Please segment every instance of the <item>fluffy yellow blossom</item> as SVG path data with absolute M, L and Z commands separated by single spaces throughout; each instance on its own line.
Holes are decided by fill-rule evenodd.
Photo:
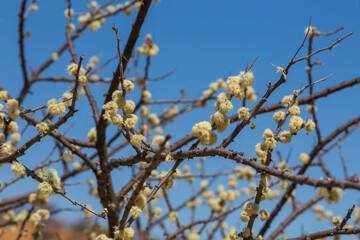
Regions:
M 215 106 L 215 110 L 219 110 L 224 113 L 227 113 L 231 111 L 233 107 L 233 105 L 231 101 L 230 100 L 226 100 L 223 102 L 217 102 Z
M 169 220 L 172 222 L 176 222 L 178 215 L 178 213 L 174 211 L 173 211 L 169 213 Z
M 247 212 L 243 211 L 240 213 L 240 220 L 243 222 L 248 222 L 250 219 L 249 214 Z
M 44 122 L 40 122 L 39 124 L 36 124 L 35 128 L 36 128 L 38 132 L 45 132 L 49 130 L 49 128 L 48 124 Z
M 274 137 L 274 131 L 270 129 L 265 129 L 264 133 L 263 131 L 263 135 L 262 137 L 264 141 L 268 138 L 270 138 Z
M 144 106 L 141 108 L 140 115 L 142 118 L 147 118 L 148 116 L 149 111 L 147 107 L 145 106 Z
M 5 90 L 1 90 L 0 93 L 0 100 L 5 101 L 7 100 L 8 96 L 8 92 Z
M 262 221 L 266 221 L 269 217 L 270 216 L 269 212 L 265 210 L 261 210 L 259 213 L 260 220 Z
M 147 199 L 146 198 L 143 194 L 139 194 L 137 198 L 136 198 L 134 202 L 137 207 L 141 208 L 141 209 L 145 207 Z
M 85 23 L 87 20 L 88 22 L 88 20 L 91 16 L 91 14 L 89 13 L 84 14 L 86 15 L 82 15 L 78 17 L 78 22 L 81 23 Z
M 258 143 L 255 147 L 255 152 L 259 158 L 266 158 L 267 156 L 267 148 L 265 144 L 263 143 Z
M 150 57 L 156 56 L 159 51 L 159 49 L 157 45 L 153 43 L 152 38 L 153 37 L 149 34 L 147 34 L 146 38 L 145 36 L 145 41 L 143 45 L 143 46 L 137 48 L 137 52 L 141 55 L 146 55 Z
M 330 204 L 333 202 L 339 203 L 342 197 L 343 192 L 341 188 L 335 187 L 333 187 L 329 190 L 323 187 L 319 189 L 319 195 L 325 197 L 326 201 Z
M 15 119 L 20 115 L 20 110 L 18 101 L 15 99 L 9 99 L 8 101 L 7 99 L 6 106 L 7 111 L 8 109 L 8 113 L 10 117 L 10 118 L 14 120 Z
M 196 232 L 192 232 L 188 235 L 187 240 L 200 240 L 200 237 L 198 233 Z
M 123 124 L 123 119 L 121 115 L 120 114 L 116 114 L 112 116 L 111 115 L 111 120 L 112 124 L 116 125 L 117 126 L 121 126 L 119 125 Z
M 142 98 L 145 100 L 147 100 L 151 98 L 152 96 L 151 92 L 147 90 L 146 90 L 142 92 Z
M 12 172 L 16 175 L 19 175 L 24 174 L 26 170 L 24 166 L 20 163 L 16 161 L 15 161 L 11 164 L 11 168 Z
M 49 210 L 45 209 L 40 209 L 35 213 L 40 214 L 38 215 L 42 218 L 41 219 L 45 220 L 49 219 L 50 215 L 50 214 Z
M 357 225 L 360 220 L 360 208 L 358 207 L 357 207 L 354 212 L 355 212 L 353 222 L 354 220 L 355 225 L 356 223 Z
M 239 120 L 248 120 L 250 116 L 249 109 L 250 108 L 242 107 L 238 109 L 238 112 L 237 110 Z
M 33 227 L 34 227 L 39 224 L 41 220 L 41 216 L 37 213 L 33 213 L 33 215 L 32 213 L 28 221 Z
M 124 89 L 124 91 L 127 93 L 131 93 L 133 91 L 134 87 L 134 85 L 130 80 L 126 79 L 123 81 Z M 121 84 L 119 84 L 119 87 L 121 87 Z
M 41 183 L 40 183 L 38 187 L 39 194 L 43 195 L 44 196 L 49 196 L 53 193 L 54 193 L 52 186 L 47 182 L 45 181 Z
M 317 36 L 318 32 L 317 28 L 312 26 L 309 26 L 305 28 L 304 33 L 308 38 L 314 38 L 312 37 Z
M 71 76 L 75 75 L 77 73 L 78 69 L 78 64 L 74 63 L 70 63 L 72 64 L 68 65 L 67 70 L 68 75 Z M 86 72 L 84 68 L 80 68 L 79 75 L 80 76 L 85 75 L 85 71 Z
M 220 132 L 220 133 L 226 130 L 226 129 L 230 124 L 230 120 L 224 113 L 220 112 L 217 112 L 211 116 L 210 119 L 211 122 L 215 123 L 215 124 L 217 128 L 218 132 Z
M 116 9 L 113 5 L 109 5 L 106 9 L 108 12 L 112 14 L 113 13 L 117 10 Z
M 275 112 L 273 116 L 273 120 L 278 124 L 285 119 L 285 114 L 286 116 L 285 112 L 281 111 L 276 111 L 278 112 Z
M 112 97 L 112 101 L 113 101 L 117 104 L 118 108 L 119 109 L 123 109 L 123 108 L 125 104 L 125 99 L 123 95 L 123 92 L 118 90 L 117 90 L 113 92 Z
M 111 116 L 115 114 L 116 114 L 116 113 L 118 110 L 118 106 L 116 102 L 114 101 L 111 101 L 107 102 L 104 106 L 103 104 L 103 108 L 105 111 L 106 112 Z
M 76 28 L 74 24 L 73 23 L 69 24 L 69 28 L 68 26 L 70 32 L 73 32 L 75 29 Z
M 206 98 L 210 98 L 214 93 L 214 91 L 212 90 L 207 90 L 203 91 L 203 96 L 202 97 L 206 99 Z
M 101 25 L 102 25 L 100 20 L 95 20 L 97 21 L 92 21 L 88 26 L 89 30 L 91 31 L 95 31 L 99 29 L 100 29 Z
M 300 132 L 300 131 L 302 127 L 303 122 L 302 118 L 297 116 L 293 116 L 292 118 L 291 116 L 289 127 L 290 125 L 290 130 L 293 134 L 294 133 Z
M 282 189 L 286 190 L 288 187 L 288 182 L 285 180 L 281 180 L 279 184 L 279 187 Z
M 156 135 L 153 139 L 151 143 L 151 145 L 158 147 L 164 142 L 165 138 L 163 135 Z M 168 142 L 166 142 L 165 145 L 168 145 Z
M 246 99 L 251 102 L 255 102 L 257 99 L 257 97 L 253 88 L 254 87 L 249 86 L 247 87 L 246 88 Z
M 35 192 L 37 193 L 32 193 L 29 195 L 29 199 L 28 199 L 30 204 L 34 207 L 46 207 L 49 197 L 50 196 L 43 195 L 39 192 Z
M 256 214 L 259 210 L 259 205 L 253 202 L 248 201 L 248 203 L 247 201 L 244 205 L 244 211 L 249 214 L 251 215 Z
M 313 131 L 314 130 L 316 126 L 314 122 L 310 119 L 308 121 L 304 122 L 305 126 L 307 132 Z
M 312 105 L 307 105 L 306 110 L 306 111 L 308 114 L 312 114 L 313 108 L 315 112 L 317 111 L 317 107 Z
M 11 121 L 8 127 L 9 132 L 13 133 L 13 134 L 18 131 L 19 128 L 17 122 L 13 121 Z
M 291 106 L 288 110 L 291 116 L 299 116 L 300 114 L 300 108 L 298 106 L 294 105 L 295 106 Z
M 192 132 L 194 136 L 199 138 L 200 143 L 204 145 L 210 146 L 216 143 L 217 139 L 217 135 L 211 132 L 212 128 L 210 123 L 205 121 L 193 125 L 195 126 L 192 128 Z
M 332 224 L 335 226 L 339 226 L 342 220 L 343 219 L 339 216 L 335 217 L 333 217 L 332 220 Z
M 62 159 L 67 163 L 72 163 L 74 160 L 75 159 L 73 154 L 71 150 L 67 149 L 63 152 Z
M 284 106 L 282 107 L 286 107 L 286 108 L 290 106 L 291 102 L 293 101 L 294 95 L 287 95 L 289 96 L 284 96 L 281 102 L 281 104 Z M 294 105 L 297 105 L 298 104 L 298 100 L 296 99 L 294 103 Z
M 133 145 L 138 146 L 140 145 L 142 140 L 146 141 L 145 140 L 145 137 L 143 135 L 139 134 L 134 134 L 131 138 L 130 143 Z
M 240 77 L 238 76 L 230 76 L 227 80 L 226 85 L 227 83 L 227 89 L 229 94 L 237 96 L 241 91 L 240 80 Z
M 279 137 L 279 141 L 282 143 L 290 143 L 292 138 L 292 134 L 288 131 L 284 130 L 284 131 L 280 133 Z
M 33 11 L 38 11 L 39 7 L 35 4 L 37 3 L 33 3 L 30 5 L 30 9 Z
M 51 100 L 49 100 L 48 105 L 48 112 L 53 115 L 61 115 L 65 113 L 66 109 L 65 103 L 63 102 L 59 102 L 58 104 L 55 99 L 53 99 Z M 53 101 L 54 100 L 55 100 L 55 102 Z
M 82 168 L 82 164 L 78 162 L 74 162 L 73 165 L 75 170 L 80 170 Z
M 149 119 L 154 127 L 155 126 L 156 126 L 160 124 L 160 120 L 156 114 L 154 113 L 149 115 Z
M 14 220 L 15 216 L 15 212 L 12 210 L 8 211 L 3 215 L 3 220 L 8 221 L 6 222 L 10 222 Z
M 58 174 L 56 170 L 52 168 L 43 168 L 41 172 L 42 172 L 42 177 L 43 179 L 54 187 L 59 188 L 57 189 L 62 189 L 62 184 L 61 179 Z
M 270 149 L 274 149 L 276 147 L 277 143 L 278 142 L 274 139 L 276 138 L 270 137 L 265 140 L 265 145 Z
M 69 11 L 68 7 L 64 12 L 65 17 L 68 18 L 73 17 L 74 13 L 73 9 L 70 9 Z
M 333 213 L 329 210 L 324 213 L 324 218 L 326 219 L 330 219 L 333 215 Z
M 130 215 L 133 219 L 137 219 L 139 216 L 140 218 L 140 216 L 142 212 L 141 208 L 137 207 L 138 206 L 133 206 L 130 211 Z
M 240 78 L 240 86 L 244 88 L 248 86 L 251 86 L 254 82 L 255 78 L 252 72 L 250 71 L 246 72 L 247 73 L 243 72 L 240 72 L 239 76 Z
M 210 208 L 213 212 L 218 213 L 222 212 L 223 208 L 222 203 L 221 205 L 222 200 L 221 199 L 217 199 L 209 198 L 207 202 Z
M 97 140 L 97 134 L 96 127 L 94 127 L 90 129 L 87 135 L 88 140 L 91 142 L 96 142 Z
M 154 209 L 154 218 L 156 218 L 161 215 L 162 211 L 163 210 L 159 207 L 158 207 Z
M 94 214 L 89 211 L 85 210 L 85 214 L 84 212 L 83 218 L 88 219 L 92 217 L 93 215 Z M 87 205 L 87 207 L 88 209 L 93 210 L 93 207 L 91 205 Z
M 310 160 L 310 156 L 305 153 L 301 153 L 299 156 L 299 159 L 305 164 L 307 164 Z
M 245 228 L 244 229 L 243 227 L 242 236 L 246 238 L 250 236 L 251 234 L 251 232 L 249 228 L 247 227 Z
M 128 228 L 125 228 L 123 232 L 123 236 L 124 240 L 130 240 L 134 237 L 135 233 L 134 229 L 130 227 L 126 227 Z
M 135 103 L 131 100 L 127 100 L 125 103 L 123 110 L 125 114 L 128 114 L 133 113 L 133 112 L 135 108 Z

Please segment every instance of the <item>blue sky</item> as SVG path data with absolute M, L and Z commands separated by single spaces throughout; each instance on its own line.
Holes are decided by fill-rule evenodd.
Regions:
M 318 91 L 359 76 L 359 58 L 360 2 L 356 1 L 216 1 L 163 0 L 159 3 L 151 5 L 147 18 L 141 31 L 137 46 L 143 43 L 146 33 L 152 33 L 154 42 L 161 48 L 159 54 L 151 59 L 150 76 L 157 77 L 175 68 L 176 72 L 167 79 L 149 84 L 154 99 L 174 99 L 180 96 L 180 88 L 189 92 L 189 98 L 201 96 L 203 90 L 207 89 L 210 82 L 229 74 L 237 74 L 259 56 L 254 68 L 255 79 L 254 88 L 260 95 L 266 92 L 265 84 L 270 81 L 274 83 L 280 77 L 271 63 L 285 67 L 304 38 L 304 30 L 311 16 L 312 25 L 324 32 L 332 31 L 343 25 L 345 29 L 333 36 L 315 39 L 314 49 L 324 48 L 351 31 L 356 33 L 330 52 L 326 51 L 317 56 L 326 68 L 314 67 L 313 76 L 315 81 L 333 73 L 337 74 L 314 88 Z M 31 13 L 25 25 L 25 29 L 32 32 L 32 38 L 25 40 L 26 57 L 29 64 L 36 68 L 65 42 L 65 20 L 63 12 L 66 8 L 66 1 L 42 1 L 38 1 L 39 11 Z M 0 6 L 0 85 L 6 88 L 13 96 L 17 96 L 22 86 L 22 77 L 18 55 L 17 30 L 20 1 L 1 1 Z M 134 11 L 133 15 L 127 18 L 122 15 L 107 19 L 105 24 L 99 31 L 93 32 L 86 30 L 85 35 L 74 42 L 78 55 L 84 55 L 86 64 L 91 56 L 102 54 L 102 62 L 116 54 L 115 36 L 111 28 L 113 23 L 118 27 L 122 45 L 126 42 L 130 27 L 136 16 Z M 318 110 L 322 133 L 326 136 L 343 123 L 359 114 L 358 99 L 359 85 L 318 101 Z M 255 120 L 257 126 L 255 130 L 245 129 L 235 142 L 229 147 L 239 151 L 244 151 L 247 156 L 255 156 L 253 149 L 255 144 L 261 140 L 261 133 L 266 128 L 274 128 L 275 124 L 271 120 L 271 114 L 261 116 Z M 67 83 L 36 83 L 32 88 L 33 95 L 26 98 L 23 107 L 32 108 L 45 104 L 51 97 L 60 98 L 63 92 L 72 87 Z M 173 132 L 173 142 L 191 131 L 192 125 L 198 121 L 208 120 L 214 109 L 210 106 L 178 117 L 178 123 L 167 127 L 164 133 Z M 279 102 L 283 96 L 307 84 L 304 61 L 292 67 L 287 78 L 287 83 L 280 87 L 268 100 L 269 104 Z M 59 130 L 63 131 L 75 123 L 69 135 L 84 140 L 89 129 L 94 125 L 86 98 L 81 98 L 78 105 L 79 111 L 74 119 Z M 307 136 L 303 133 L 296 137 L 292 143 L 292 157 L 289 163 L 294 165 L 299 163 L 297 156 L 302 152 L 309 152 L 316 138 L 313 133 Z M 20 160 L 32 167 L 44 159 L 53 143 L 50 137 L 33 148 Z M 307 232 L 330 228 L 329 223 L 315 223 L 314 216 L 310 214 L 302 217 L 289 228 L 295 234 L 299 234 L 298 224 L 304 224 Z M 344 142 L 344 152 L 349 166 L 357 166 L 358 157 L 356 145 L 359 135 L 358 130 Z M 66 52 L 41 76 L 65 76 L 65 69 L 70 60 L 70 53 Z M 359 194 L 349 190 L 344 196 L 344 202 L 340 205 L 333 205 L 329 208 L 337 215 L 343 215 L 348 207 L 358 202 Z M 83 198 L 88 186 L 81 184 L 66 189 L 71 197 L 93 204 L 97 210 L 101 208 L 93 197 Z M 2 199 L 19 194 L 25 184 L 31 189 L 37 186 L 32 180 L 27 179 L 0 193 Z M 336 176 L 343 179 L 343 172 L 336 169 L 341 168 L 338 151 L 333 151 L 325 159 Z M 209 158 L 205 167 L 212 173 L 225 165 L 231 168 L 235 166 L 232 162 Z M 90 85 L 91 89 L 99 103 L 103 102 L 103 94 L 109 87 L 100 85 Z M 299 194 L 299 200 L 307 200 L 314 194 L 313 188 L 305 187 Z M 5 182 L 13 177 L 9 170 L 9 166 L 0 168 L 1 181 Z M 77 13 L 87 11 L 86 1 L 74 1 L 73 7 Z M 116 65 L 116 61 L 103 70 L 102 77 L 111 77 Z M 119 177 L 129 170 L 121 169 L 113 175 L 120 187 L 125 178 Z M 71 207 L 70 203 L 54 195 L 52 202 Z M 91 175 L 83 173 L 79 178 L 71 179 L 70 182 L 83 182 Z M 32 129 L 23 136 L 22 144 L 34 134 L 36 130 Z M 117 155 L 117 157 L 134 154 L 131 149 L 127 149 Z M 280 146 L 279 150 L 286 156 L 290 146 Z M 166 106 L 156 106 L 151 109 L 159 113 Z M 315 177 L 321 177 L 318 170 L 308 172 Z M 349 175 L 357 174 L 357 168 L 349 168 Z M 220 140 L 230 133 L 231 129 L 218 136 Z M 111 136 L 116 129 L 110 127 L 107 134 Z M 162 165 L 160 170 L 168 170 L 172 166 Z M 305 56 L 306 48 L 300 52 L 298 56 Z M 301 117 L 307 118 L 304 106 Z M 140 66 L 144 67 L 145 59 L 140 59 Z M 187 161 L 188 165 L 195 166 L 195 161 Z M 135 103 L 139 93 L 133 93 Z M 238 221 L 236 213 L 232 221 Z M 177 189 L 187 189 L 179 185 Z M 20 120 L 19 125 L 25 126 Z M 130 77 L 134 76 L 132 71 Z

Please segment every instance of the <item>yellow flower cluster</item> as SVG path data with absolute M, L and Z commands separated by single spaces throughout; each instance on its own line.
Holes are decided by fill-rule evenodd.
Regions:
M 11 169 L 14 174 L 16 175 L 20 175 L 25 173 L 26 171 L 25 167 L 20 163 L 16 161 L 14 161 L 11 165 Z
M 49 113 L 53 115 L 61 115 L 65 113 L 66 109 L 65 103 L 63 102 L 57 102 L 54 98 L 48 101 L 48 106 L 47 108 Z
M 142 55 L 146 55 L 150 57 L 156 56 L 159 51 L 159 49 L 157 45 L 153 43 L 152 38 L 153 37 L 149 34 L 147 34 L 145 38 L 145 42 L 144 42 L 143 46 L 137 48 L 137 50 L 138 54 Z
M 18 101 L 15 99 L 9 99 L 8 101 L 7 99 L 6 105 L 7 111 L 8 109 L 8 113 L 10 117 L 10 118 L 14 120 L 15 119 L 20 115 L 20 109 Z
M 210 123 L 206 121 L 202 121 L 202 122 L 195 124 L 193 128 L 192 127 L 192 132 L 195 137 L 199 138 L 200 143 L 204 145 L 209 146 L 213 145 L 217 142 L 217 138 L 216 134 L 212 132 L 212 128 Z
M 336 187 L 332 187 L 330 190 L 326 188 L 323 187 L 319 189 L 319 195 L 325 197 L 326 200 L 330 205 L 332 202 L 339 203 L 342 197 L 343 192 L 341 188 Z

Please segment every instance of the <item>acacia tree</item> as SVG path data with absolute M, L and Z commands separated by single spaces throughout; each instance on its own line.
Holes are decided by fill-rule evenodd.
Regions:
M 2 234 L 10 229 L 17 231 L 17 240 L 26 235 L 26 226 L 32 226 L 31 235 L 38 240 L 46 227 L 45 222 L 54 212 L 47 210 L 48 198 L 63 198 L 85 211 L 85 216 L 107 219 L 108 234 L 100 234 L 94 224 L 87 233 L 88 239 L 148 239 L 152 237 L 162 239 L 224 239 L 276 239 L 299 216 L 306 211 L 313 211 L 319 218 L 329 219 L 335 227 L 291 239 L 317 239 L 325 237 L 360 233 L 360 228 L 346 225 L 355 210 L 354 224 L 360 220 L 360 209 L 353 206 L 341 217 L 333 217 L 331 212 L 324 210 L 322 205 L 315 205 L 321 201 L 340 202 L 344 189 L 360 190 L 360 184 L 357 176 L 348 176 L 346 161 L 342 158 L 345 180 L 331 174 L 322 158 L 332 149 L 337 147 L 341 150 L 341 142 L 355 130 L 360 120 L 360 115 L 354 114 L 354 118 L 334 126 L 333 132 L 328 135 L 322 134 L 315 101 L 360 83 L 359 77 L 333 85 L 322 91 L 314 91 L 315 84 L 325 84 L 330 75 L 317 80 L 312 77 L 313 67 L 322 63 L 319 59 L 313 60 L 316 55 L 340 44 L 354 32 L 344 34 L 320 49 L 313 49 L 313 42 L 322 37 L 338 34 L 342 28 L 329 32 L 323 32 L 309 25 L 293 56 L 284 67 L 274 66 L 279 74 L 277 81 L 266 83 L 266 93 L 260 94 L 253 88 L 256 74 L 253 70 L 258 58 L 254 58 L 252 64 L 235 75 L 213 81 L 198 99 L 189 99 L 183 91 L 181 98 L 173 100 L 152 100 L 148 87 L 153 81 L 168 78 L 174 71 L 156 78 L 149 77 L 150 60 L 157 55 L 159 49 L 150 34 L 141 39 L 141 29 L 153 0 L 134 0 L 123 5 L 111 0 L 100 5 L 93 1 L 89 1 L 88 12 L 76 12 L 70 0 L 64 14 L 67 20 L 65 34 L 67 40 L 37 67 L 29 67 L 26 56 L 26 38 L 31 36 L 24 24 L 38 8 L 36 1 L 21 0 L 18 34 L 19 54 L 23 79 L 20 95 L 16 96 L 0 86 L 1 111 L 0 126 L 0 164 L 4 169 L 11 164 L 11 171 L 17 176 L 1 184 L 1 192 L 22 179 L 38 182 L 38 188 L 1 201 L 0 205 Z M 114 58 L 101 60 L 96 56 L 86 59 L 74 49 L 76 40 L 88 34 L 85 30 L 95 31 L 102 27 L 113 28 Z M 247 129 L 256 127 L 255 118 L 259 119 L 266 114 L 272 114 L 274 123 L 268 125 L 262 135 L 262 141 L 255 145 L 255 154 L 242 152 L 241 148 L 234 149 L 231 144 Z M 290 165 L 275 148 L 282 144 L 291 145 L 292 139 L 303 133 L 316 136 L 316 142 L 311 151 L 300 155 L 301 164 Z M 307 62 L 308 85 L 289 90 L 289 95 L 283 97 L 281 103 L 268 103 L 269 97 L 282 85 L 286 83 L 290 70 L 301 62 Z M 44 83 L 66 82 L 71 86 L 71 90 L 65 92 L 63 96 L 44 101 L 43 106 L 31 107 L 31 86 Z M 103 209 L 94 209 L 88 205 L 86 199 L 74 199 L 66 191 L 72 178 L 84 172 L 91 174 L 94 180 L 89 179 L 90 194 L 98 198 Z M 69 137 L 73 128 L 66 128 L 68 119 L 75 122 L 79 114 L 78 101 L 82 98 L 86 99 L 92 114 L 94 127 L 90 129 L 87 136 Z M 176 125 L 180 115 L 208 106 L 214 105 L 201 122 L 193 122 L 193 129 L 184 129 L 186 136 L 173 136 L 169 133 L 165 134 L 168 124 Z M 127 39 L 122 49 L 118 27 L 104 22 L 109 18 L 122 14 L 126 16 L 136 15 Z M 66 52 L 70 54 L 67 76 L 48 76 L 43 73 Z M 215 173 L 204 172 L 205 160 L 214 157 L 237 163 L 237 167 L 226 171 L 222 169 Z M 307 198 L 306 203 L 300 203 L 294 190 L 304 185 L 315 187 L 319 190 Z M 126 180 L 122 179 L 120 189 L 114 185 L 115 180 L 112 174 L 117 168 L 130 172 Z M 178 196 L 178 191 L 171 191 L 175 184 L 190 184 L 193 194 Z M 31 149 L 39 152 L 40 158 L 31 162 L 37 166 L 30 169 L 25 154 Z M 103 84 L 107 89 L 99 99 L 90 88 L 94 84 Z M 48 153 L 42 149 L 43 140 L 54 139 L 54 146 Z M 198 162 L 196 173 L 191 173 L 189 167 L 183 164 L 185 160 Z M 279 214 L 289 201 L 294 209 L 287 217 Z M 214 184 L 216 180 L 225 176 L 229 178 L 228 187 Z M 117 68 L 112 72 L 102 72 L 103 67 L 117 61 Z M 307 171 L 312 168 L 320 168 L 322 172 L 319 176 L 307 176 Z M 151 105 L 166 104 L 166 108 L 159 112 L 152 112 Z M 241 226 L 225 222 L 235 214 Z M 20 138 L 32 129 L 37 129 L 36 133 L 25 139 Z M 305 105 L 311 117 L 305 120 L 306 116 L 299 108 Z M 246 181 L 248 186 L 240 190 L 238 184 L 239 180 Z M 204 217 L 196 214 L 200 207 L 208 214 Z M 185 209 L 190 209 L 191 216 L 180 216 Z M 272 207 L 266 210 L 263 205 L 271 199 Z M 306 47 L 308 52 L 301 57 L 299 52 Z M 145 59 L 144 69 L 139 66 L 140 59 Z M 181 199 L 182 203 L 175 202 L 173 196 Z M 100 77 L 95 74 L 110 76 L 112 78 Z M 159 171 L 161 165 L 166 171 Z M 260 231 L 254 232 L 254 225 Z

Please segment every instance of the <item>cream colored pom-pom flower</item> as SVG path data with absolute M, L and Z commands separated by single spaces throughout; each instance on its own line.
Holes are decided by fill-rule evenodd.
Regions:
M 143 135 L 139 134 L 134 134 L 131 138 L 130 143 L 135 146 L 139 146 L 140 145 L 142 140 L 146 141 L 145 140 L 145 137 Z
M 260 220 L 262 221 L 266 221 L 269 217 L 270 216 L 269 212 L 265 210 L 261 210 L 259 213 Z
M 304 122 L 305 126 L 307 132 L 313 131 L 315 129 L 316 125 L 310 118 L 308 121 Z
M 200 143 L 207 146 L 210 146 L 216 143 L 217 139 L 217 138 L 216 134 L 211 132 L 212 128 L 210 123 L 205 121 L 193 125 L 195 126 L 192 128 L 192 132 L 194 136 L 199 138 Z
M 6 105 L 7 111 L 8 109 L 8 113 L 10 117 L 10 118 L 14 120 L 15 119 L 20 115 L 20 110 L 18 101 L 15 99 L 9 99 L 8 101 L 7 99 Z
M 125 92 L 127 93 L 131 93 L 133 90 L 134 88 L 134 84 L 129 80 L 127 79 L 126 78 L 123 82 Z M 121 87 L 121 84 L 118 86 Z
M 295 105 L 289 108 L 289 112 L 291 116 L 299 116 L 300 114 L 300 108 L 297 106 Z
M 131 100 L 127 100 L 125 103 L 124 107 L 123 109 L 124 113 L 128 114 L 133 113 L 133 112 L 135 108 L 135 103 Z
M 230 120 L 224 113 L 220 112 L 217 112 L 211 116 L 210 119 L 211 122 L 215 123 L 215 124 L 217 128 L 218 132 L 220 132 L 220 133 L 226 130 L 226 129 L 230 124 Z
M 278 112 L 275 112 L 273 116 L 273 120 L 278 124 L 285 119 L 285 114 L 286 116 L 285 112 L 281 111 L 276 111 Z
M 247 201 L 244 205 L 244 211 L 249 214 L 251 215 L 256 214 L 259 210 L 259 205 L 253 202 L 248 201 L 248 203 Z
M 284 130 L 284 131 L 280 133 L 279 139 L 281 143 L 290 143 L 292 138 L 292 134 L 288 131 Z
M 176 222 L 178 215 L 178 213 L 174 211 L 173 211 L 169 213 L 169 218 L 171 222 Z
M 19 175 L 24 174 L 26 170 L 24 166 L 20 163 L 16 161 L 15 161 L 11 164 L 11 168 L 12 172 L 16 175 Z
M 302 118 L 297 116 L 292 116 L 294 117 L 291 117 L 289 125 L 290 126 L 290 130 L 292 133 L 296 133 L 300 132 L 300 131 L 302 127 L 303 122 Z
M 299 157 L 300 160 L 305 164 L 307 164 L 310 160 L 310 156 L 309 155 L 305 153 L 301 153 Z
M 139 207 L 135 206 L 133 206 L 130 211 L 130 215 L 133 219 L 137 219 L 141 215 L 142 211 Z
M 248 120 L 250 116 L 249 108 L 243 107 L 242 107 L 238 109 L 238 112 L 237 110 L 239 120 Z

